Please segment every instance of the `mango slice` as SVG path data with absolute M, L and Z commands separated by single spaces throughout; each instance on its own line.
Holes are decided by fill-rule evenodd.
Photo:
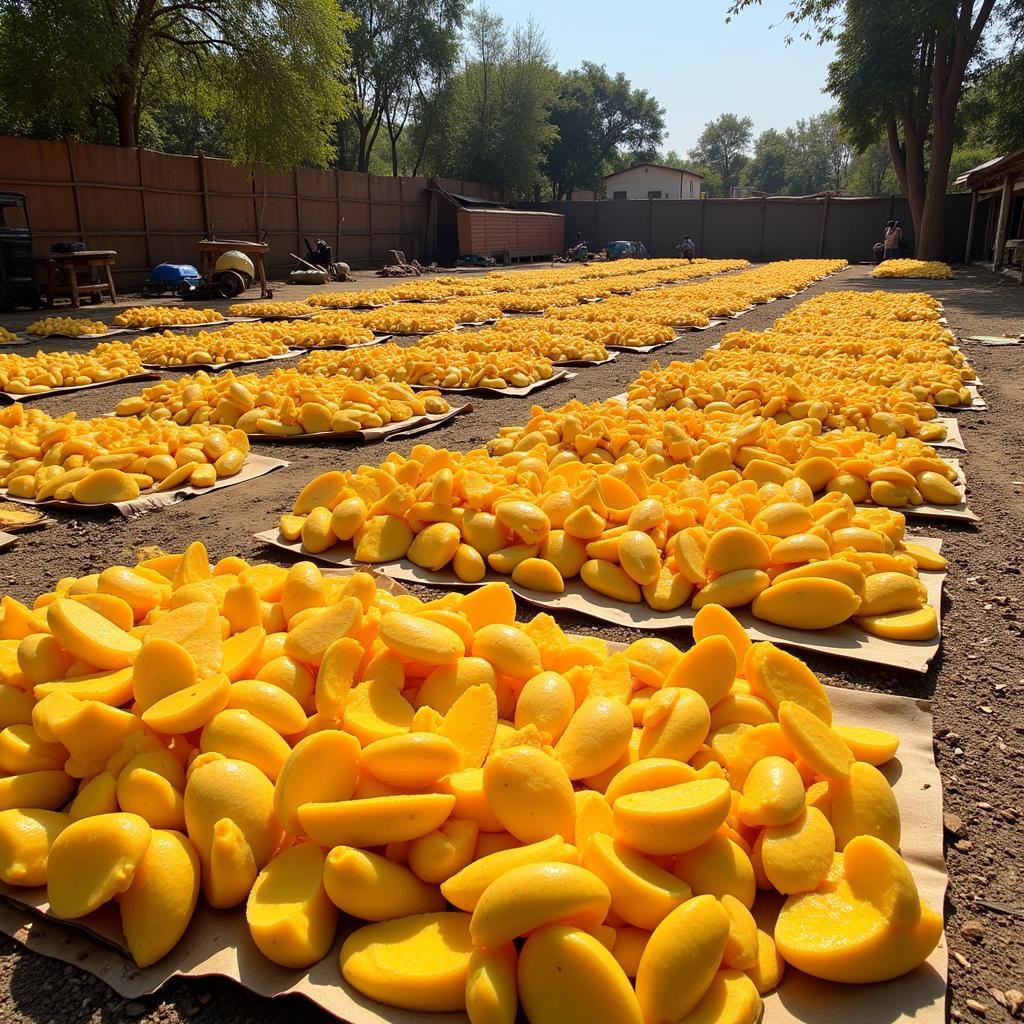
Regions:
M 473 946 L 470 939 L 468 914 L 448 912 L 421 914 L 364 926 L 351 934 L 343 945 L 340 956 L 341 972 L 346 981 L 365 996 L 400 1008 L 418 1012 L 456 1012 L 466 1008 L 466 986 Z
M 716 974 L 707 991 L 693 1010 L 684 1018 L 685 1024 L 755 1024 L 761 1017 L 762 1001 L 754 983 L 746 974 L 737 970 L 722 970 Z
M 758 642 L 750 647 L 744 661 L 744 675 L 753 694 L 760 697 L 776 710 L 783 701 L 792 701 L 802 706 L 827 724 L 832 722 L 831 706 L 823 686 L 807 665 L 798 658 L 768 642 Z
M 689 900 L 671 912 L 654 931 L 643 953 L 636 976 L 636 993 L 645 1023 L 683 1020 L 699 1003 L 710 987 L 718 971 L 729 935 L 729 917 L 722 905 L 711 895 L 702 895 Z
M 313 842 L 326 847 L 345 845 L 369 847 L 415 839 L 436 829 L 447 819 L 456 800 L 450 794 L 404 794 L 338 802 L 309 802 L 301 804 L 298 809 L 299 824 Z
M 508 943 L 491 949 L 475 949 L 471 955 L 466 987 L 466 1010 L 472 1024 L 514 1024 L 518 1006 L 517 979 L 517 954 L 514 944 Z
M 554 758 L 534 747 L 518 746 L 497 753 L 488 758 L 483 772 L 484 790 L 487 801 L 503 828 L 525 843 L 532 843 L 557 835 L 568 841 L 574 838 L 575 806 L 572 784 L 564 767 Z
M 783 700 L 778 707 L 779 724 L 785 737 L 799 756 L 809 763 L 816 772 L 831 779 L 843 779 L 848 777 L 854 761 L 849 749 L 838 734 L 819 718 L 799 704 L 789 700 Z
M 845 584 L 827 578 L 808 577 L 777 582 L 763 590 L 754 598 L 750 609 L 755 616 L 778 625 L 796 629 L 818 630 L 831 628 L 845 621 L 863 606 L 860 597 Z
M 900 811 L 892 790 L 882 773 L 870 764 L 859 761 L 853 764 L 846 779 L 833 779 L 829 781 L 830 817 L 835 834 L 836 849 L 842 850 L 858 835 L 868 835 L 879 839 L 895 849 L 899 849 L 901 832 Z
M 531 1024 L 641 1024 L 642 1019 L 637 999 L 626 975 L 612 954 L 595 937 L 580 929 L 562 925 L 552 925 L 535 931 L 524 944 L 518 960 L 518 992 L 523 1009 Z
M 280 851 L 261 871 L 249 895 L 246 907 L 246 921 L 256 947 L 272 962 L 294 969 L 310 967 L 324 957 L 333 943 L 339 916 L 337 907 L 329 900 L 324 887 L 324 852 L 308 842 Z
M 324 864 L 323 879 L 327 895 L 340 910 L 354 917 L 368 921 L 380 921 L 445 910 L 445 901 L 436 888 L 422 881 L 409 868 L 370 851 L 361 850 L 340 844 L 330 851 Z
M 688 885 L 694 895 L 710 894 L 721 900 L 726 895 L 731 895 L 749 909 L 753 906 L 756 893 L 756 883 L 754 870 L 747 852 L 728 836 L 717 832 L 705 843 L 676 857 L 672 869 L 673 873 Z
M 791 822 L 765 829 L 760 850 L 760 858 L 765 877 L 776 890 L 784 894 L 814 891 L 818 887 L 832 863 L 836 845 L 835 835 L 829 821 L 821 811 L 814 807 L 808 807 Z
M 442 735 L 426 732 L 413 732 L 403 735 L 385 738 L 368 745 L 361 753 L 361 766 L 378 779 L 392 786 L 416 789 L 426 788 L 445 775 L 461 767 L 461 754 L 453 742 Z
M 147 850 L 137 867 L 130 887 L 121 895 L 119 903 L 122 926 L 129 950 L 137 966 L 146 967 L 158 961 L 175 947 L 189 924 L 197 902 L 200 883 L 200 863 L 195 850 L 188 838 L 177 831 L 153 829 Z
M 633 729 L 632 713 L 622 702 L 602 697 L 589 697 L 579 705 L 554 747 L 554 756 L 561 763 L 572 780 L 581 779 L 598 774 L 614 765 L 628 748 Z
M 866 632 L 882 638 L 901 641 L 925 641 L 933 638 L 939 631 L 938 617 L 935 608 L 929 605 L 923 607 L 902 611 L 869 616 L 855 616 L 854 622 Z
M 54 841 L 71 822 L 69 815 L 55 811 L 11 808 L 0 812 L 0 880 L 9 885 L 20 886 L 38 886 L 46 883 L 49 853 Z
M 628 794 L 617 800 L 613 808 L 616 827 L 622 841 L 628 846 L 647 854 L 679 854 L 695 848 L 708 840 L 724 821 L 731 805 L 729 783 L 721 778 L 689 782 L 652 791 Z
M 87 606 L 65 598 L 57 598 L 47 607 L 47 623 L 50 630 L 63 647 L 77 658 L 99 669 L 115 670 L 132 664 L 141 647 L 139 640 Z
M 87 818 L 70 824 L 57 836 L 50 848 L 47 872 L 47 895 L 51 910 L 55 916 L 65 919 L 75 919 L 87 915 L 118 894 L 125 892 L 132 883 L 136 871 L 150 843 L 151 833 L 149 825 L 135 814 L 115 813 Z

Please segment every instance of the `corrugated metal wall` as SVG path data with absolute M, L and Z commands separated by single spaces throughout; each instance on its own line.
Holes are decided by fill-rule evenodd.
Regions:
M 150 268 L 160 262 L 198 263 L 197 241 L 213 232 L 218 238 L 261 239 L 265 231 L 271 270 L 280 271 L 293 265 L 289 253 L 305 254 L 302 237 L 327 239 L 338 257 L 357 267 L 381 263 L 390 248 L 403 249 L 409 257 L 422 256 L 430 179 L 379 177 L 361 173 L 296 168 L 282 173 L 260 174 L 226 160 L 206 157 L 189 157 L 80 143 L 0 137 L 0 191 L 24 192 L 28 198 L 30 223 L 36 235 L 36 255 L 45 255 L 55 241 L 83 241 L 89 248 L 117 250 L 116 276 L 123 285 L 140 283 Z M 453 193 L 497 199 L 494 186 L 442 178 L 437 183 Z
M 714 258 L 745 258 L 755 260 L 826 257 L 859 260 L 871 259 L 873 243 L 881 240 L 883 224 L 890 218 L 901 219 L 907 241 L 913 247 L 913 228 L 908 203 L 904 198 L 776 198 L 685 200 L 621 200 L 532 203 L 528 208 L 565 214 L 566 241 L 580 230 L 594 249 L 618 239 L 643 241 L 653 256 L 674 256 L 674 247 L 686 233 L 694 239 L 699 255 Z M 946 195 L 945 226 L 945 258 L 956 263 L 963 259 L 970 208 L 969 194 Z

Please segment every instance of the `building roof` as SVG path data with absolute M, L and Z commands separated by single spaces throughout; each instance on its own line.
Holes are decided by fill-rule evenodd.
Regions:
M 684 173 L 698 178 L 703 179 L 704 175 L 685 168 L 673 167 L 647 162 L 641 162 L 628 168 L 605 175 L 605 181 L 620 174 L 624 174 L 642 167 L 648 167 L 680 173 Z
M 953 184 L 971 187 L 980 187 L 997 180 L 1011 172 L 1024 170 L 1024 148 L 1013 153 L 992 159 L 959 175 Z

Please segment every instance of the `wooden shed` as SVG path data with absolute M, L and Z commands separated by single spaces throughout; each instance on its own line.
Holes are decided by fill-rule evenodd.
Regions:
M 964 262 L 978 262 L 996 271 L 1003 270 L 1018 274 L 1018 279 L 1024 284 L 1024 148 L 1014 153 L 987 162 L 960 175 L 954 184 L 970 188 L 972 195 L 971 212 Z
M 507 253 L 510 259 L 549 258 L 565 249 L 565 217 L 561 214 L 539 211 L 512 209 L 500 203 L 451 193 L 439 188 L 432 188 L 427 227 L 427 247 L 431 257 L 441 263 L 454 263 L 457 258 L 468 256 L 495 257 L 500 263 Z

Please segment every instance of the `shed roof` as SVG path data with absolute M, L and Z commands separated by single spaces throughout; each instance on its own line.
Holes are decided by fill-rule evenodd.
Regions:
M 1024 148 L 1013 153 L 987 161 L 961 174 L 955 181 L 954 185 L 965 185 L 971 188 L 982 187 L 1015 172 L 1024 172 Z
M 605 175 L 605 180 L 615 177 L 643 167 L 649 167 L 662 170 L 672 171 L 678 173 L 684 173 L 699 178 L 703 179 L 704 175 L 694 171 L 684 168 L 674 167 L 648 162 L 641 162 L 628 168 Z

